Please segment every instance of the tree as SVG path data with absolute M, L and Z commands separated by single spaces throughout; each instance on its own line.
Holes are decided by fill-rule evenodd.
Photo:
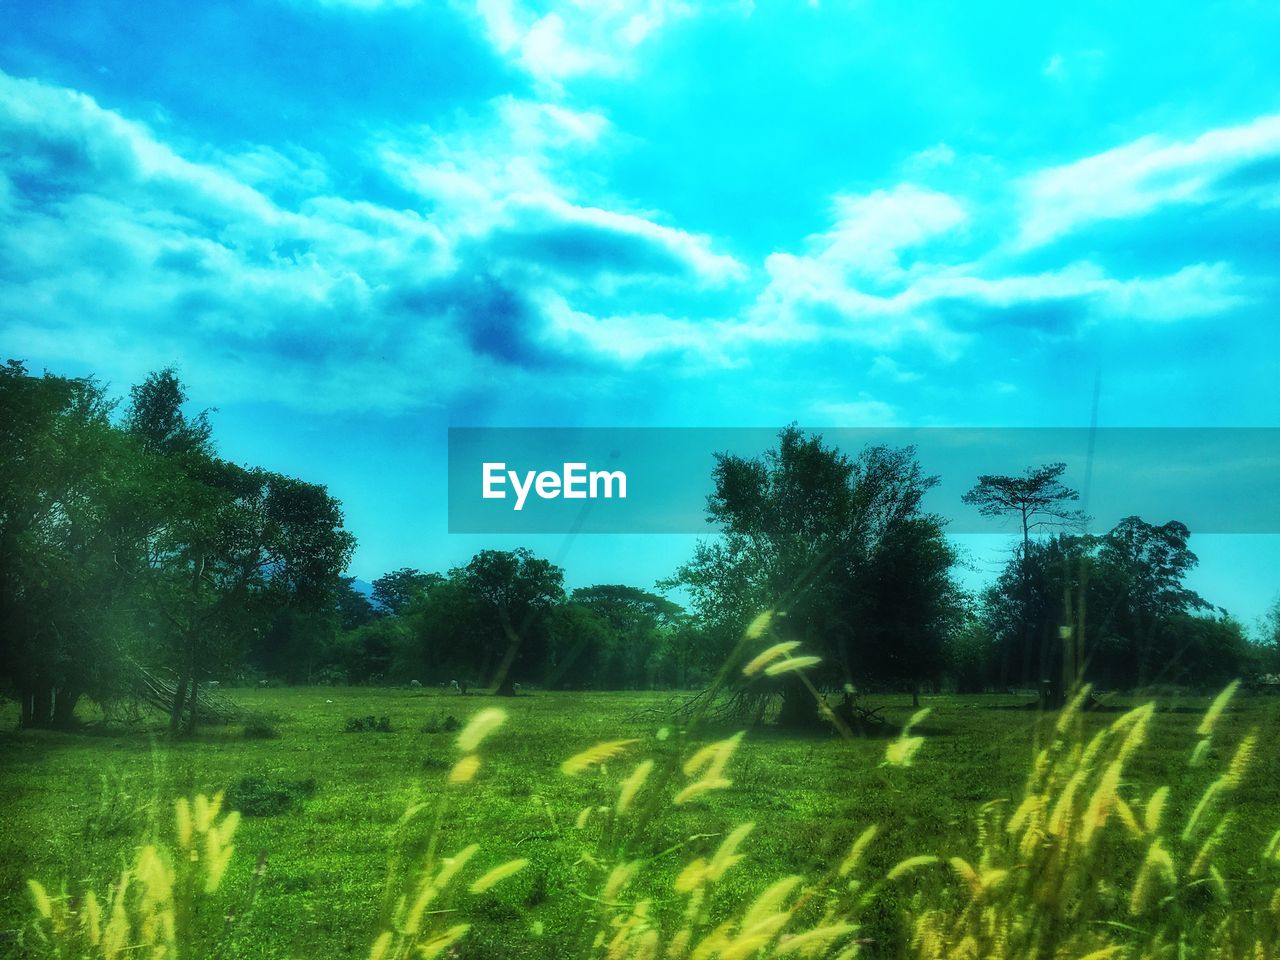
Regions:
M 414 597 L 399 618 L 409 629 L 407 644 L 402 648 L 395 667 L 396 674 L 406 679 L 426 679 L 442 682 L 457 680 L 478 686 L 492 667 L 494 626 L 492 613 L 484 607 L 467 582 L 463 568 L 456 568 L 434 585 Z
M 1189 547 L 1190 530 L 1183 524 L 1174 520 L 1158 526 L 1146 522 L 1135 515 L 1122 520 L 1097 543 L 1098 575 L 1109 588 L 1109 595 L 1093 608 L 1104 630 L 1119 634 L 1126 639 L 1126 679 L 1139 686 L 1144 685 L 1167 668 L 1169 650 L 1161 650 L 1159 641 L 1163 626 L 1176 614 L 1187 614 L 1208 608 L 1209 604 L 1195 592 L 1185 587 L 1183 580 L 1199 561 Z
M 123 508 L 136 497 L 131 445 L 110 426 L 111 406 L 100 386 L 91 380 L 29 375 L 21 362 L 9 361 L 0 371 L 0 447 L 5 451 L 0 467 L 0 645 L 0 675 L 13 689 L 21 705 L 21 723 L 35 728 L 70 725 L 77 703 L 86 693 L 105 703 L 122 690 L 119 646 L 128 583 L 118 562 L 120 544 L 112 533 L 130 511 Z
M 272 650 L 281 668 L 300 677 L 332 632 L 338 575 L 349 559 L 354 540 L 342 527 L 341 507 L 320 487 L 274 473 L 230 464 L 214 455 L 207 414 L 185 414 L 186 391 L 171 370 L 159 371 L 131 390 L 129 407 L 118 425 L 111 422 L 112 405 L 94 381 L 29 376 L 21 363 L 11 362 L 0 373 L 0 438 L 6 454 L 0 469 L 0 635 L 4 637 L 0 673 L 21 699 L 25 725 L 66 726 L 84 694 L 104 704 L 129 689 L 138 664 L 169 667 L 177 678 L 170 714 L 173 731 L 196 726 L 198 681 L 216 671 L 233 669 L 251 647 L 260 659 Z M 289 645 L 291 661 L 272 642 Z
M 212 453 L 212 430 L 207 409 L 189 418 L 183 410 L 188 398 L 186 391 L 173 368 L 166 368 L 148 376 L 142 383 L 131 387 L 129 404 L 123 423 L 125 431 L 138 438 L 146 452 L 165 456 L 208 455 Z
M 1014 516 L 1019 520 L 1023 544 L 1029 543 L 1031 531 L 1046 527 L 1078 525 L 1084 518 L 1079 510 L 1066 508 L 1065 504 L 1079 501 L 1078 492 L 1062 484 L 1060 479 L 1067 465 L 1060 462 L 1027 469 L 1024 476 L 981 475 L 975 486 L 962 497 L 964 504 L 978 506 L 980 514 L 991 517 Z
M 620 642 L 616 628 L 598 611 L 586 604 L 571 600 L 554 606 L 548 616 L 549 651 L 545 684 L 548 688 L 585 689 L 617 689 L 625 684 L 614 661 Z
M 1066 505 L 1079 500 L 1078 492 L 1064 485 L 1060 479 L 1066 468 L 1064 463 L 1059 462 L 1026 469 L 1023 476 L 981 475 L 976 484 L 961 499 L 965 504 L 977 506 L 981 515 L 992 517 L 1015 516 L 1021 527 L 1020 569 L 1024 610 L 1017 617 L 1022 631 L 1023 677 L 1032 675 L 1033 643 L 1029 640 L 1030 596 L 1029 571 L 1026 567 L 1032 532 L 1043 528 L 1079 525 L 1085 520 L 1081 512 Z M 1079 653 L 1071 649 L 1065 655 L 1050 696 L 1059 703 L 1076 681 L 1074 666 L 1079 660 Z M 1041 643 L 1038 670 L 1040 678 L 1048 678 L 1050 670 L 1048 649 Z M 1006 682 L 1009 672 L 1008 661 L 1001 664 L 1001 683 Z
M 518 679 L 531 680 L 546 651 L 545 616 L 553 606 L 564 599 L 563 571 L 556 565 L 535 556 L 526 547 L 511 551 L 484 550 L 477 554 L 460 573 L 463 583 L 495 628 L 486 635 L 482 670 L 487 676 L 489 667 L 493 667 L 492 685 L 498 695 L 514 696 L 514 684 Z
M 356 578 L 344 576 L 339 578 L 336 599 L 336 607 L 339 629 L 344 630 L 351 630 L 364 625 L 376 618 L 375 608 L 366 595 L 354 586 Z
M 986 594 L 981 618 L 1002 661 L 1025 640 L 1043 653 L 1047 664 L 1082 653 L 1075 676 L 1106 688 L 1130 688 L 1158 681 L 1201 686 L 1196 672 L 1214 676 L 1238 675 L 1250 657 L 1236 623 L 1201 615 L 1210 606 L 1183 582 L 1195 563 L 1186 526 L 1174 520 L 1157 526 L 1136 517 L 1127 517 L 1102 536 L 1057 535 L 1029 544 L 1027 552 L 1014 558 Z
M 941 521 L 921 510 L 923 495 L 938 481 L 924 475 L 911 448 L 868 447 L 854 460 L 793 426 L 780 432 L 778 447 L 755 459 L 719 454 L 714 472 L 715 490 L 708 502 L 709 519 L 721 529 L 722 541 L 699 544 L 692 561 L 679 569 L 670 584 L 688 588 L 705 634 L 728 647 L 760 611 L 771 610 L 785 637 L 799 641 L 806 652 L 823 658 L 812 672 L 813 682 L 830 690 L 881 680 L 897 680 L 923 665 L 913 656 L 910 669 L 895 661 L 893 678 L 879 673 L 893 658 L 872 652 L 875 644 L 901 642 L 903 633 L 886 619 L 896 596 L 929 597 L 946 582 L 947 551 L 912 559 L 914 553 L 941 543 Z M 819 711 L 806 684 L 790 675 L 776 684 L 783 699 L 780 723 L 797 726 L 818 721 Z M 920 626 L 930 632 L 940 621 Z
M 631 586 L 612 584 L 574 589 L 571 601 L 588 609 L 610 629 L 603 635 L 602 646 L 592 650 L 596 670 L 594 685 L 597 689 L 639 689 L 650 685 L 655 663 L 666 633 L 674 628 L 684 613 L 679 605 L 657 594 Z
M 391 671 L 398 651 L 404 647 L 409 640 L 409 627 L 398 618 L 383 617 L 374 620 L 341 635 L 335 646 L 337 658 L 347 682 L 356 684 L 375 683 L 384 680 Z
M 440 574 L 423 572 L 413 568 L 406 567 L 385 574 L 373 581 L 372 598 L 381 610 L 393 616 L 400 615 L 414 599 L 445 579 Z
M 981 619 L 986 632 L 991 636 L 996 662 L 990 665 L 989 675 L 1003 688 L 1012 683 L 1038 687 L 1044 678 L 1064 675 L 1053 668 L 1077 649 L 1098 649 L 1097 642 L 1088 643 L 1082 635 L 1066 646 L 1062 627 L 1077 624 L 1074 607 L 1093 606 L 1079 601 L 1085 583 L 1096 592 L 1098 581 L 1093 575 L 1092 539 L 1059 534 L 1042 540 L 1029 542 L 1016 552 L 994 583 L 985 591 Z M 1048 696 L 1055 699 L 1066 687 L 1058 681 Z
M 1260 645 L 1262 649 L 1262 668 L 1265 673 L 1280 673 L 1280 597 L 1277 597 L 1260 624 Z
M 1159 675 L 1164 682 L 1181 684 L 1203 692 L 1218 690 L 1231 681 L 1247 674 L 1255 663 L 1258 651 L 1250 645 L 1239 622 L 1224 614 L 1216 616 L 1197 612 L 1176 611 L 1159 626 L 1160 635 L 1153 645 L 1161 649 L 1167 659 Z
M 177 675 L 170 719 L 171 732 L 194 731 L 198 716 L 198 683 L 209 671 L 228 668 L 284 607 L 303 614 L 332 610 L 339 575 L 354 549 L 354 539 L 342 527 L 341 506 L 321 487 L 268 471 L 237 466 L 214 456 L 205 413 L 188 419 L 181 408 L 186 394 L 170 370 L 152 375 L 133 391 L 124 422 L 126 432 L 138 440 L 152 480 L 145 523 L 139 524 L 145 560 L 138 575 L 159 618 L 152 629 L 161 642 L 156 652 Z
M 961 594 L 950 575 L 956 556 L 939 523 L 927 516 L 898 520 L 873 550 L 862 573 L 861 595 L 865 598 L 861 618 L 860 642 L 854 646 L 854 675 L 912 691 L 913 706 L 918 707 L 920 684 L 940 681 L 945 668 L 945 642 L 960 620 L 963 608 Z

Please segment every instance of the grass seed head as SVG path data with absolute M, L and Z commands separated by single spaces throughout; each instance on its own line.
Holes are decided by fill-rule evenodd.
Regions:
M 575 776 L 593 767 L 604 763 L 620 754 L 630 746 L 638 742 L 637 738 L 620 740 L 606 741 L 597 744 L 571 757 L 562 763 L 561 772 L 569 776 Z
M 483 740 L 505 722 L 507 715 L 505 711 L 499 708 L 487 708 L 480 711 L 468 722 L 459 735 L 457 742 L 458 749 L 465 753 L 470 753 L 477 749 Z
M 529 863 L 528 858 L 517 858 L 490 870 L 471 884 L 470 889 L 471 894 L 478 894 L 484 892 L 503 880 L 512 876 L 526 868 Z
M 800 646 L 799 641 L 784 641 L 770 646 L 755 657 L 743 668 L 742 673 L 748 677 L 754 676 L 769 664 Z

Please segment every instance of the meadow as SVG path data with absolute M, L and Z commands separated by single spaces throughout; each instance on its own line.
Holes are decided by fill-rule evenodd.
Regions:
M 311 687 L 227 691 L 240 704 L 271 718 L 254 738 L 240 725 L 204 728 L 195 740 L 170 742 L 160 719 L 131 726 L 89 726 L 70 734 L 16 730 L 12 704 L 0 714 L 0 955 L 19 955 L 34 916 L 27 880 L 37 878 L 52 895 L 108 889 L 144 840 L 162 843 L 172 834 L 174 799 L 225 792 L 225 806 L 244 813 L 234 836 L 236 852 L 205 923 L 231 931 L 219 940 L 219 957 L 364 958 L 387 922 L 384 906 L 389 867 L 411 875 L 415 860 L 480 844 L 474 859 L 482 871 L 520 857 L 529 863 L 492 889 L 442 912 L 471 926 L 449 950 L 461 957 L 577 957 L 592 951 L 584 921 L 600 909 L 600 878 L 610 872 L 592 825 L 602 816 L 610 832 L 620 787 L 644 758 L 683 757 L 736 731 L 704 728 L 688 736 L 664 717 L 680 696 L 650 693 L 525 693 L 513 699 L 416 689 Z M 756 824 L 738 852 L 745 858 L 717 884 L 720 901 L 740 907 L 782 877 L 829 875 L 868 827 L 879 825 L 858 871 L 879 878 L 916 856 L 922 868 L 892 884 L 880 884 L 860 915 L 857 936 L 864 957 L 924 954 L 910 923 L 922 913 L 924 891 L 938 903 L 949 904 L 947 860 L 980 863 L 978 822 L 988 801 L 1021 799 L 1033 760 L 1052 735 L 1056 717 L 1025 708 L 1026 696 L 923 697 L 928 714 L 910 733 L 923 739 L 908 763 L 884 763 L 899 728 L 915 713 L 907 696 L 871 698 L 889 722 L 884 736 L 785 735 L 765 729 L 749 732 L 724 765 L 722 785 L 678 805 L 665 802 L 630 841 L 631 855 L 645 864 L 633 887 L 657 911 L 681 909 L 673 892 L 691 859 L 712 856 L 740 823 Z M 1185 822 L 1229 763 L 1247 731 L 1258 732 L 1250 770 L 1230 791 L 1231 816 L 1215 850 L 1214 872 L 1233 893 L 1276 883 L 1262 855 L 1280 825 L 1280 699 L 1239 695 L 1226 707 L 1210 745 L 1190 763 L 1210 697 L 1164 697 L 1115 785 L 1142 818 L 1136 797 L 1169 785 L 1165 818 Z M 484 740 L 474 777 L 456 785 L 458 727 L 492 706 L 506 710 L 507 720 Z M 1145 848 L 1116 842 L 1090 862 L 1112 868 L 1126 899 Z M 1102 698 L 1102 708 L 1080 715 L 1081 738 L 1107 728 L 1140 700 Z M 601 741 L 633 740 L 585 765 L 576 777 L 562 772 L 563 761 Z M 350 719 L 374 717 L 373 730 L 347 731 Z M 945 877 L 923 858 L 940 857 Z M 454 791 L 447 807 L 436 802 L 445 790 Z

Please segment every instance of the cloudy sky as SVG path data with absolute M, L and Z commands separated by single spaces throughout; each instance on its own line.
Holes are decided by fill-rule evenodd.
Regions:
M 154 368 L 176 364 L 199 406 L 212 406 L 223 454 L 330 484 L 362 543 L 352 571 L 368 579 L 395 565 L 441 567 L 464 560 L 481 540 L 445 535 L 443 458 L 448 425 L 1084 425 L 1098 377 L 1102 425 L 1200 426 L 1280 424 L 1276 371 L 1280 179 L 1280 11 L 1269 3 L 1040 5 L 745 2 L 266 0 L 226 3 L 18 0 L 0 6 L 0 353 L 64 374 L 96 373 L 120 392 Z M 653 580 L 688 555 L 687 537 L 532 541 L 569 568 L 570 581 Z M 1210 597 L 1254 616 L 1277 591 L 1274 537 L 1202 539 Z

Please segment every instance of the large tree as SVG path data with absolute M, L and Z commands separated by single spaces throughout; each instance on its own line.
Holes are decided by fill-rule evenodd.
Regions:
M 491 676 L 491 684 L 498 695 L 513 695 L 516 681 L 535 679 L 545 666 L 546 615 L 564 596 L 562 569 L 525 548 L 512 551 L 484 550 L 477 554 L 459 573 L 461 581 L 493 627 L 485 635 L 482 675 Z
M 573 657 L 591 662 L 592 685 L 600 689 L 638 689 L 650 686 L 666 635 L 678 625 L 684 612 L 679 605 L 657 594 L 635 587 L 617 584 L 603 584 L 575 589 L 571 596 L 572 603 L 585 607 L 609 628 L 599 635 L 599 642 L 591 647 L 579 645 L 567 648 L 562 639 L 558 646 L 566 651 L 557 665 L 557 670 L 570 670 Z
M 1014 557 L 986 595 L 982 620 L 994 640 L 995 656 L 1005 663 L 1027 638 L 1044 656 L 1046 675 L 1053 677 L 1052 665 L 1063 664 L 1062 678 L 1073 677 L 1107 688 L 1128 688 L 1160 681 L 1200 686 L 1202 676 L 1236 675 L 1245 664 L 1242 634 L 1232 620 L 1203 616 L 1209 605 L 1184 583 L 1196 561 L 1185 525 L 1175 521 L 1157 525 L 1129 516 L 1101 536 L 1059 534 L 1030 544 L 1026 552 Z
M 777 447 L 756 458 L 719 454 L 714 472 L 715 492 L 709 497 L 709 518 L 723 534 L 719 541 L 700 543 L 691 562 L 681 567 L 671 583 L 686 586 L 708 635 L 719 638 L 727 647 L 762 610 L 774 611 L 779 631 L 822 659 L 810 681 L 831 690 L 882 682 L 915 684 L 931 667 L 911 652 L 898 658 L 874 647 L 920 642 L 931 648 L 940 643 L 943 618 L 927 615 L 909 626 L 896 606 L 911 599 L 929 610 L 946 605 L 938 597 L 950 593 L 950 550 L 942 549 L 941 520 L 922 511 L 922 497 L 937 481 L 922 472 L 912 448 L 867 447 L 854 461 L 816 436 L 790 426 L 780 433 Z M 783 699 L 780 721 L 790 726 L 815 722 L 820 714 L 807 684 L 790 675 L 776 684 Z M 919 630 L 928 636 L 909 639 L 905 633 Z
M 1095 543 L 1097 596 L 1090 608 L 1090 617 L 1098 621 L 1101 634 L 1122 638 L 1122 662 L 1116 665 L 1116 673 L 1135 685 L 1143 685 L 1177 667 L 1177 652 L 1162 647 L 1161 638 L 1172 636 L 1165 628 L 1175 615 L 1190 614 L 1209 608 L 1207 601 L 1185 586 L 1184 579 L 1199 561 L 1189 547 L 1190 531 L 1183 523 L 1174 520 L 1157 526 L 1134 516 L 1125 518 Z
M 106 702 L 119 692 L 121 679 L 119 642 L 127 603 L 128 579 L 122 574 L 120 530 L 140 497 L 131 444 L 110 426 L 111 405 L 101 387 L 91 380 L 29 375 L 22 364 L 12 360 L 0 370 L 0 563 L 0 674 L 20 700 L 22 724 L 35 727 L 68 726 L 80 697 L 86 694 Z
M 179 675 L 170 723 L 176 732 L 187 709 L 186 729 L 195 728 L 198 681 L 238 661 L 254 635 L 270 628 L 272 620 L 288 609 L 294 617 L 327 614 L 333 609 L 341 572 L 350 557 L 355 541 L 342 527 L 341 507 L 322 487 L 259 469 L 247 469 L 211 457 L 180 463 L 178 478 L 165 486 L 165 523 L 154 532 L 146 580 L 152 599 L 161 615 L 168 665 Z

